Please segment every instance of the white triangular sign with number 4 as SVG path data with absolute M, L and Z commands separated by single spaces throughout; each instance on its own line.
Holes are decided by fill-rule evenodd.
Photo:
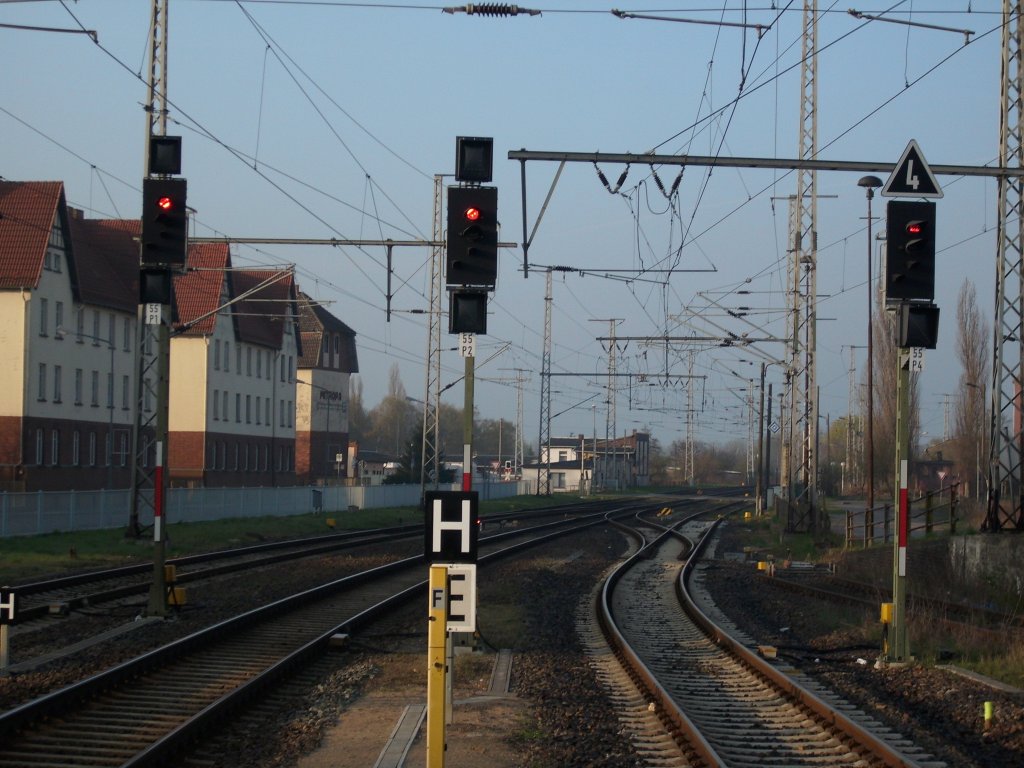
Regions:
M 881 196 L 894 197 L 943 198 L 943 192 L 915 140 L 911 139 L 887 181 L 880 192 Z

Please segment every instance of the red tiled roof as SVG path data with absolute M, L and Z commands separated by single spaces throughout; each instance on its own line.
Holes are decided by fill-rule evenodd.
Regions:
M 22 182 L 0 181 L 0 288 L 34 288 L 38 283 L 54 219 L 64 202 L 62 182 Z
M 356 332 L 332 314 L 327 309 L 304 293 L 299 292 L 299 311 L 303 354 L 299 362 L 299 368 L 318 368 L 323 358 L 321 354 L 323 345 L 329 342 L 331 334 L 341 335 L 341 346 L 339 350 L 341 357 L 340 370 L 352 373 L 358 372 L 358 365 L 355 340 Z
M 139 247 L 135 238 L 139 235 L 140 224 L 139 220 L 110 220 L 86 219 L 73 210 L 69 218 L 73 257 L 72 262 L 79 300 L 88 304 L 134 313 L 138 307 L 139 283 Z
M 284 323 L 288 311 L 296 312 L 296 290 L 293 273 L 276 270 L 240 270 L 232 272 L 231 279 L 233 288 L 232 295 L 236 297 L 254 289 L 253 294 L 234 304 L 238 340 L 278 349 L 282 348 Z M 293 328 L 301 356 L 301 340 L 297 323 Z
M 190 245 L 188 249 L 188 272 L 174 277 L 174 296 L 177 309 L 177 328 L 186 328 L 179 334 L 185 336 L 205 336 L 214 333 L 217 316 L 216 309 L 220 306 L 225 277 L 231 265 L 228 244 L 199 243 Z M 200 316 L 204 319 L 195 322 Z

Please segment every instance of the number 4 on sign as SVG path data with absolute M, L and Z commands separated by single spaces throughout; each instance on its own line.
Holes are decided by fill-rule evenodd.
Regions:
M 924 369 L 925 351 L 925 347 L 914 347 L 910 349 L 910 373 L 921 373 Z

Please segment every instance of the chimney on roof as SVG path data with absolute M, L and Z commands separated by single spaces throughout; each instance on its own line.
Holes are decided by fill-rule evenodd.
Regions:
M 84 212 L 80 209 L 74 208 L 68 205 L 67 211 L 69 218 L 76 219 L 84 219 Z

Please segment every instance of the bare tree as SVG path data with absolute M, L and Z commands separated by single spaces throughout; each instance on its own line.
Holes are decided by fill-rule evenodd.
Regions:
M 970 495 L 980 497 L 983 469 L 987 461 L 990 436 L 985 400 L 988 383 L 989 358 L 987 342 L 989 329 L 979 310 L 975 285 L 966 278 L 958 295 L 956 354 L 962 370 L 954 404 L 954 433 L 952 441 L 953 454 L 961 478 L 966 481 Z
M 350 377 L 348 414 L 349 436 L 351 441 L 361 442 L 366 434 L 368 427 L 368 419 L 363 400 L 363 384 L 361 379 L 357 374 Z
M 422 418 L 414 405 L 408 400 L 404 386 L 401 381 L 398 365 L 394 363 L 389 371 L 388 393 L 384 397 L 369 413 L 369 427 L 365 437 L 368 447 L 380 451 L 400 455 L 403 451 L 403 447 L 417 427 L 422 427 Z

